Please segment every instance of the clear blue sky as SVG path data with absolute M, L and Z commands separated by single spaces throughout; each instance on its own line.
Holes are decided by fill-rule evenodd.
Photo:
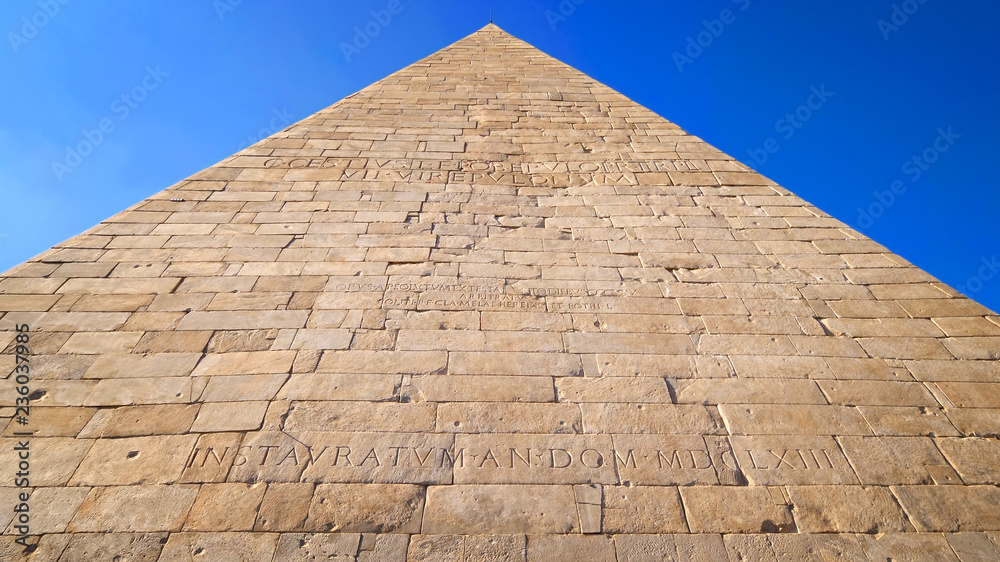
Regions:
M 827 1 L 727 0 L 640 2 L 597 0 L 398 0 L 349 1 L 177 0 L 159 2 L 59 0 L 4 0 L 0 6 L 0 69 L 5 82 L 0 91 L 0 270 L 5 270 L 158 191 L 222 159 L 265 134 L 300 119 L 487 24 L 490 8 L 499 26 L 621 92 L 755 168 L 797 194 L 995 310 L 1000 310 L 1000 191 L 996 167 L 1000 146 L 999 2 L 944 0 L 849 0 Z M 94 150 L 77 158 L 66 149 L 90 142 Z M 367 27 L 372 37 L 357 37 Z

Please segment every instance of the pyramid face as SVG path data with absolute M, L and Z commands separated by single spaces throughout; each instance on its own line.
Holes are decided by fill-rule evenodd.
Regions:
M 3 504 L 29 506 L 29 516 L 6 509 L 0 559 L 99 560 L 126 553 L 144 560 L 292 560 L 334 557 L 347 560 L 466 560 L 855 559 L 999 557 L 1000 523 L 1000 323 L 996 315 L 663 118 L 491 25 L 101 223 L 3 275 L 0 286 L 6 366 Z M 17 471 L 30 471 L 31 496 L 24 502 L 15 482 Z M 17 388 L 31 398 L 26 409 L 16 409 Z

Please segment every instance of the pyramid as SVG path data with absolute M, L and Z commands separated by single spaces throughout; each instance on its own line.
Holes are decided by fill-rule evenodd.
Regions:
M 3 560 L 316 560 L 847 560 L 1000 558 L 1000 321 L 995 314 L 676 125 L 491 25 L 143 201 L 2 275 L 0 294 L 8 382 L 2 395 L 5 420 L 0 552 Z

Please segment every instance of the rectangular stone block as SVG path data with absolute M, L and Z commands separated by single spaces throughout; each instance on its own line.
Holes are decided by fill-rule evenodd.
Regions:
M 604 491 L 603 529 L 605 533 L 640 534 L 686 533 L 688 530 L 677 488 L 656 486 L 605 486 Z
M 200 397 L 203 402 L 230 402 L 274 399 L 278 391 L 289 378 L 287 374 L 253 374 L 247 375 L 214 376 L 210 377 Z
M 865 558 L 864 552 L 854 535 L 842 535 L 770 534 L 730 534 L 723 537 L 730 559 L 747 560 L 773 559 L 780 560 L 808 560 L 818 562 L 833 556 L 849 557 L 853 555 L 860 560 Z M 855 541 L 848 548 L 857 547 L 848 553 L 834 552 L 820 547 L 817 543 L 828 537 L 835 539 L 842 538 Z M 843 546 L 838 541 L 837 546 Z
M 758 355 L 763 356 L 786 355 L 794 355 L 796 350 L 790 342 L 788 336 L 780 335 L 775 336 L 759 335 L 739 335 L 723 334 L 715 335 L 708 334 L 701 336 L 698 345 L 698 354 L 736 355 Z
M 691 354 L 695 353 L 691 339 L 685 335 L 655 334 L 586 333 L 572 332 L 565 335 L 567 350 L 573 353 L 612 353 L 627 349 L 631 353 L 672 354 Z
M 73 334 L 60 350 L 60 353 L 71 354 L 129 353 L 134 347 L 142 336 L 141 332 L 81 332 Z
M 0 296 L 0 311 L 7 312 L 21 312 L 32 311 L 43 312 L 49 310 L 54 304 L 60 300 L 61 295 L 32 295 L 4 294 Z
M 869 356 L 891 359 L 911 360 L 918 359 L 949 359 L 953 356 L 938 338 L 896 337 L 872 337 L 870 338 L 861 338 L 857 340 Z
M 65 486 L 95 441 L 87 439 L 57 438 L 30 438 L 28 454 L 30 465 L 26 475 L 16 476 L 20 472 L 24 472 L 20 465 L 22 451 L 14 448 L 21 446 L 25 437 L 16 437 L 12 439 L 0 439 L 0 446 L 11 452 L 0 459 L 0 469 L 10 474 L 9 483 L 14 484 L 15 480 L 27 477 L 29 483 L 33 486 Z
M 362 373 L 385 374 L 410 374 L 414 375 L 443 373 L 448 365 L 448 353 L 443 351 L 407 352 L 357 350 L 328 352 L 324 353 L 317 368 L 317 372 L 328 373 Z
M 44 405 L 49 407 L 70 406 L 75 407 L 84 406 L 87 399 L 98 385 L 97 381 L 87 380 L 37 380 L 35 390 L 44 391 L 46 400 Z M 0 396 L 0 403 L 4 406 L 14 406 L 16 395 Z M 36 372 L 38 366 L 36 361 Z
M 117 278 L 95 278 L 89 279 L 73 278 L 66 281 L 58 290 L 61 294 L 107 294 L 111 295 L 130 294 L 148 294 L 169 293 L 173 291 L 181 281 L 179 278 L 163 278 L 141 279 Z
M 595 357 L 603 376 L 629 377 L 636 376 L 647 376 L 677 378 L 709 377 L 714 378 L 732 376 L 732 368 L 727 360 L 721 360 L 714 357 L 704 357 L 684 355 L 630 355 L 622 353 L 619 354 L 597 354 Z
M 772 434 L 855 435 L 871 435 L 872 431 L 865 421 L 863 416 L 854 408 L 843 406 L 814 405 L 723 404 L 718 407 L 730 432 L 735 435 Z
M 353 334 L 350 330 L 322 329 L 297 329 L 293 342 L 291 344 L 291 349 L 319 349 L 323 350 L 342 349 L 346 349 L 350 346 Z
M 1000 379 L 1000 363 L 992 361 L 918 360 L 913 361 L 904 361 L 908 370 L 912 373 L 914 378 L 920 381 L 959 382 L 990 382 Z
M 159 297 L 171 296 L 164 294 L 155 295 L 147 294 L 140 295 L 83 295 L 72 305 L 71 310 L 75 312 L 133 312 L 148 306 Z M 78 295 L 74 295 L 70 298 L 74 298 Z
M 249 531 L 253 529 L 255 518 L 267 487 L 264 483 L 251 484 L 235 483 L 221 483 L 219 484 L 205 484 L 201 488 L 183 527 L 187 531 L 212 531 L 216 532 L 237 531 Z M 214 556 L 219 552 L 212 552 Z
M 216 294 L 207 305 L 207 310 L 214 311 L 273 310 L 286 306 L 293 295 L 289 292 L 271 292 L 255 291 L 253 292 L 223 293 Z
M 664 380 L 658 377 L 627 378 L 619 377 L 565 377 L 556 379 L 556 387 L 561 401 L 576 402 L 591 402 L 672 403 L 670 388 Z
M 1000 443 L 995 439 L 971 437 L 957 438 L 939 437 L 934 440 L 951 465 L 955 468 L 965 484 L 1000 484 Z
M 837 486 L 791 486 L 788 491 L 794 506 L 793 510 L 800 532 L 819 533 L 884 533 L 913 531 L 912 526 L 888 489 L 883 487 Z
M 529 537 L 527 544 L 527 560 L 551 560 L 566 559 L 581 560 L 585 559 L 606 560 L 611 560 L 615 558 L 615 548 L 611 537 L 600 535 L 537 535 Z
M 83 459 L 69 484 L 73 486 L 108 486 L 146 484 L 172 484 L 180 478 L 197 439 L 195 435 L 170 435 L 166 436 L 135 437 L 119 439 L 98 439 Z
M 923 384 L 910 382 L 870 381 L 818 381 L 819 385 L 832 404 L 854 405 L 936 407 L 938 403 Z
M 514 376 L 484 376 L 424 375 L 411 378 L 411 397 L 414 401 L 441 402 L 555 402 L 555 392 L 553 388 L 553 379 L 549 377 Z
M 664 434 L 716 434 L 723 431 L 721 420 L 716 420 L 704 406 L 695 405 L 628 404 L 614 403 L 586 403 L 579 406 L 583 413 L 583 427 L 585 433 L 641 433 Z
M 106 379 L 130 379 L 164 377 L 181 377 L 190 375 L 201 358 L 201 354 L 193 353 L 162 353 L 158 354 L 115 354 L 103 355 L 97 358 L 84 375 L 85 378 Z
M 433 431 L 435 426 L 436 406 L 432 404 L 401 403 L 395 402 L 368 403 L 364 402 L 339 402 L 335 408 L 322 401 L 298 401 L 292 403 L 284 426 L 285 430 L 295 433 L 306 431 L 352 431 L 361 428 L 377 431 L 397 431 L 402 432 Z
M 170 214 L 168 218 L 164 222 L 168 224 L 175 223 L 199 224 L 208 223 L 215 223 L 222 224 L 229 223 L 233 217 L 235 213 L 229 212 L 219 212 L 198 211 L 194 212 L 175 212 Z
M 864 485 L 930 484 L 936 482 L 940 468 L 954 477 L 952 482 L 945 481 L 940 483 L 957 483 L 958 477 L 929 437 L 863 437 L 845 436 L 838 438 L 844 451 Z
M 355 557 L 359 550 L 361 535 L 357 533 L 320 534 L 312 533 L 284 533 L 279 536 L 278 544 L 274 556 L 278 560 L 303 560 L 328 558 L 333 559 Z
M 892 486 L 892 491 L 904 509 L 909 515 L 918 532 L 996 531 L 1000 530 L 1000 512 L 995 507 L 1000 504 L 1000 489 L 994 486 Z
M 267 328 L 277 329 L 284 328 L 301 328 L 305 326 L 310 311 L 300 310 L 276 310 L 272 311 L 219 311 L 191 312 L 185 315 L 176 329 L 181 330 L 245 330 Z
M 47 312 L 38 317 L 32 324 L 32 329 L 50 332 L 62 331 L 77 332 L 93 331 L 98 332 L 116 330 L 122 326 L 129 317 L 128 312 Z
M 181 377 L 134 378 L 122 379 L 102 379 L 86 395 L 81 405 L 90 406 L 124 406 L 136 404 L 166 404 L 189 403 L 191 399 L 191 388 L 192 382 L 189 376 Z
M 311 483 L 272 483 L 267 485 L 267 489 L 257 515 L 255 526 L 255 531 L 300 531 L 307 516 L 315 486 Z M 357 552 L 360 535 L 353 535 L 353 548 L 350 552 Z M 347 534 L 329 536 L 330 538 L 339 537 L 350 543 L 352 535 Z M 284 537 L 292 536 L 285 533 Z M 301 534 L 298 538 L 305 539 Z M 281 552 L 281 547 L 279 542 L 279 552 Z
M 758 533 L 791 532 L 795 530 L 795 524 L 788 505 L 775 504 L 767 488 L 757 486 L 745 487 L 712 487 L 693 486 L 679 488 L 691 533 Z
M 325 400 L 351 400 L 380 401 L 392 399 L 403 378 L 399 375 L 339 374 L 316 373 L 318 374 L 292 374 L 282 389 L 277 399 L 302 401 Z
M 961 408 L 1000 408 L 1000 382 L 981 383 L 961 382 L 942 382 L 937 385 L 954 405 Z
M 278 539 L 277 534 L 253 534 L 242 532 L 184 532 L 171 534 L 165 541 L 158 562 L 183 562 L 199 556 L 204 556 L 222 560 L 237 560 L 244 558 L 263 560 L 273 557 Z
M 835 318 L 825 319 L 821 322 L 832 332 L 837 335 L 845 335 L 855 338 L 878 336 L 885 337 L 929 337 L 934 338 L 943 337 L 944 333 L 934 324 L 928 320 L 912 318 L 893 318 L 879 317 L 874 319 L 846 318 Z
M 401 330 L 396 339 L 396 349 L 401 351 L 414 350 L 438 350 L 475 352 L 500 350 L 512 352 L 559 352 L 563 350 L 562 338 L 559 334 L 545 333 L 507 332 L 484 332 L 468 330 L 443 331 L 437 330 Z
M 767 404 L 771 403 L 786 404 L 828 404 L 816 382 L 807 380 L 722 378 L 718 379 L 698 379 L 677 379 L 669 382 L 677 403 L 698 403 L 702 404 L 745 403 Z
M 132 532 L 179 531 L 198 492 L 198 485 L 156 485 L 118 486 L 93 488 L 67 527 L 67 532 Z
M 251 374 L 286 373 L 290 371 L 295 357 L 295 351 L 247 351 L 204 355 L 191 375 L 196 376 L 213 376 Z
M 642 562 L 651 558 L 662 560 L 686 560 L 711 561 L 728 559 L 722 536 L 718 534 L 623 534 L 615 537 L 618 562 Z
M 530 533 L 537 534 L 560 534 L 571 533 L 579 528 L 579 520 L 572 486 L 523 485 L 514 487 L 501 485 L 453 485 L 449 486 L 432 486 L 428 488 L 426 510 L 422 532 L 429 534 L 455 533 L 462 534 Z
M 465 352 L 457 351 L 449 353 L 449 373 L 456 374 L 534 376 L 578 376 L 583 373 L 579 356 L 556 353 L 477 352 Z
M 830 358 L 775 355 L 730 355 L 729 358 L 737 375 L 741 377 L 767 379 L 829 379 L 836 378 L 828 363 Z
M 96 557 L 111 558 L 128 554 L 139 560 L 157 560 L 168 537 L 168 533 L 133 533 L 105 532 L 103 533 L 87 533 L 56 535 L 44 538 L 40 542 L 35 558 L 46 559 L 54 559 L 61 557 L 70 560 L 76 559 L 80 560 Z M 48 542 L 47 538 L 54 539 Z
M 949 419 L 949 415 L 942 408 L 920 407 L 863 406 L 858 408 L 876 435 L 881 436 L 916 436 L 920 435 L 957 436 L 959 432 L 955 425 L 956 421 Z
M 29 503 L 31 507 L 31 514 L 30 526 L 33 531 L 40 534 L 63 533 L 73 516 L 89 494 L 91 488 L 83 487 L 53 487 L 49 488 L 37 488 L 31 493 Z M 12 498 L 10 502 L 12 506 L 18 504 Z
M 304 526 L 306 531 L 385 533 L 415 533 L 420 531 L 425 497 L 425 487 L 406 484 L 321 484 L 316 487 Z
M 186 331 L 182 332 L 162 331 L 146 332 L 132 351 L 136 353 L 160 353 L 169 352 L 173 353 L 200 352 L 204 351 L 213 332 L 209 331 Z
M 444 403 L 438 406 L 437 432 L 471 433 L 580 433 L 582 429 L 580 409 L 575 404 L 468 402 L 464 403 Z
M 1000 545 L 990 539 L 990 535 L 996 536 L 995 533 L 962 532 L 950 534 L 946 536 L 948 544 L 958 556 L 960 560 L 970 559 L 970 560 L 996 558 L 1000 556 Z
M 29 423 L 25 424 L 18 423 L 16 419 L 11 419 L 3 433 L 3 437 L 11 437 L 14 432 L 28 432 L 37 437 L 72 437 L 77 436 L 93 417 L 97 410 L 93 408 L 65 407 L 51 407 L 33 406 L 30 411 Z
M 202 404 L 197 417 L 191 428 L 191 432 L 219 432 L 256 430 L 261 429 L 261 425 L 268 407 L 268 402 L 260 401 L 241 401 L 239 402 L 207 402 Z
M 835 357 L 844 357 L 865 358 L 870 356 L 865 351 L 854 339 L 845 337 L 817 336 L 804 336 L 792 335 L 788 337 L 798 354 L 804 356 Z M 873 354 L 874 358 L 882 355 Z

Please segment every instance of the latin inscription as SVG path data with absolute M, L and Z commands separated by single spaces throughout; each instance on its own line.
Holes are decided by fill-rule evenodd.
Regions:
M 239 447 L 195 448 L 188 460 L 187 467 L 221 466 L 230 458 L 234 467 L 249 466 L 297 466 L 320 462 L 328 454 L 331 467 L 359 468 L 401 467 L 419 469 L 453 467 L 461 469 L 519 469 L 524 468 L 565 469 L 573 467 L 601 468 L 613 460 L 620 466 L 639 468 L 640 464 L 664 470 L 675 469 L 711 469 L 714 461 L 706 450 L 657 449 L 648 451 L 581 449 L 514 447 L 492 447 L 476 450 L 435 447 L 424 448 L 399 446 L 353 448 L 346 445 L 332 445 L 314 446 L 249 445 Z M 831 462 L 827 466 L 802 464 L 801 468 L 814 469 L 834 468 Z M 726 467 L 735 469 L 735 458 L 727 454 Z M 787 450 L 780 455 L 768 451 L 755 454 L 770 453 L 782 463 Z M 816 450 L 807 453 L 816 456 Z M 754 466 L 761 470 L 767 466 Z
M 630 289 L 596 289 L 551 287 L 518 289 L 506 284 L 470 284 L 451 282 L 429 283 L 388 283 L 382 282 L 360 283 L 347 282 L 333 284 L 331 289 L 344 292 L 384 292 L 381 308 L 415 310 L 524 310 L 557 312 L 614 310 L 613 304 L 602 299 L 634 296 L 637 291 Z
M 330 181 L 407 181 L 428 183 L 483 184 L 522 186 L 570 187 L 592 184 L 609 185 L 639 185 L 635 173 L 681 171 L 709 171 L 704 162 L 684 160 L 656 160 L 637 162 L 605 161 L 601 162 L 495 162 L 454 160 L 448 161 L 429 161 L 410 159 L 368 159 L 329 157 L 303 158 L 276 158 L 263 160 L 264 168 L 291 169 L 331 169 Z
M 831 469 L 835 468 L 829 453 L 826 449 L 787 449 L 755 451 L 748 449 L 746 453 L 751 463 L 751 468 L 763 470 L 785 468 L 793 470 L 826 469 Z
M 449 435 L 338 434 L 317 432 L 304 439 L 289 439 L 283 434 L 258 434 L 243 446 L 195 447 L 187 461 L 186 468 L 197 469 L 231 466 L 230 481 L 396 482 L 421 483 L 615 483 L 622 481 L 641 483 L 662 483 L 717 482 L 715 474 L 727 471 L 797 471 L 816 474 L 819 481 L 826 479 L 822 474 L 840 470 L 832 452 L 825 449 L 749 449 L 745 458 L 726 448 L 720 452 L 693 445 L 701 438 L 677 441 L 665 436 L 660 445 L 621 448 L 612 445 L 610 436 L 555 435 L 551 436 L 503 435 Z

